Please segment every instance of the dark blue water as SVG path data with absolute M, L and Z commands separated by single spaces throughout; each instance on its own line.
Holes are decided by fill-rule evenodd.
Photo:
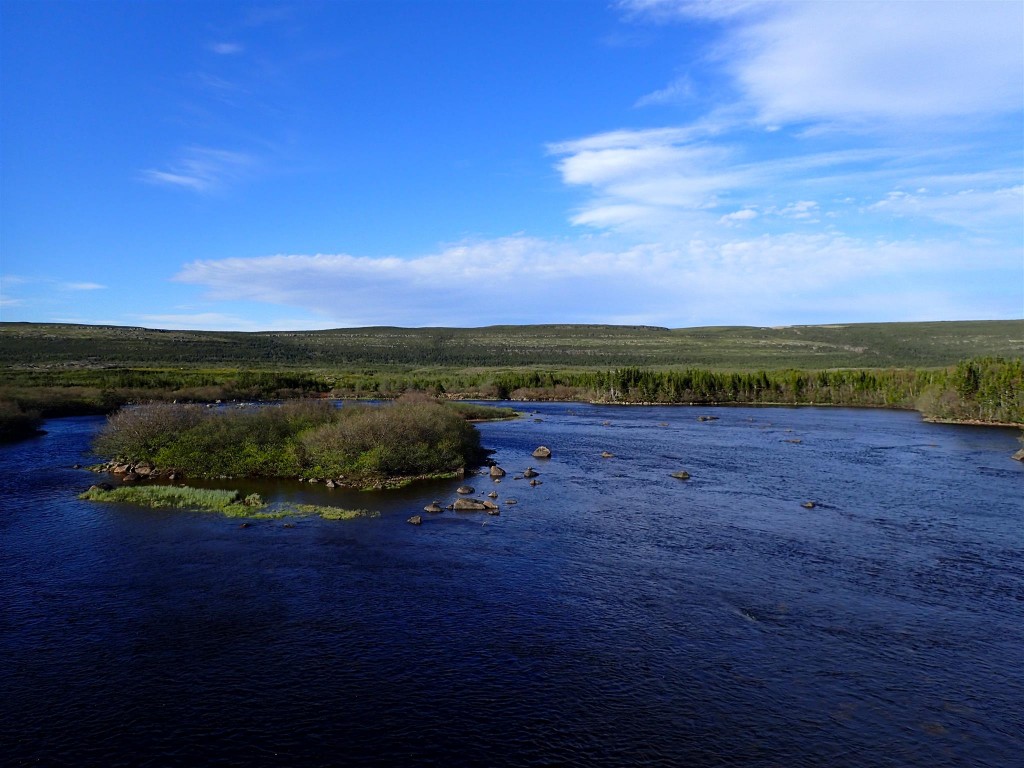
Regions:
M 1018 446 L 1014 430 L 928 425 L 911 413 L 830 409 L 615 408 L 545 403 L 524 420 L 480 425 L 486 444 L 509 474 L 500 485 L 478 476 L 470 484 L 519 501 L 496 517 L 446 512 L 415 527 L 404 522 L 433 499 L 451 501 L 458 482 L 437 483 L 387 494 L 356 494 L 294 484 L 252 486 L 271 495 L 380 510 L 379 519 L 240 523 L 217 515 L 82 503 L 74 497 L 97 477 L 71 465 L 86 462 L 88 441 L 102 419 L 51 420 L 44 437 L 0 448 L 0 745 L 7 764 L 87 766 L 301 765 L 502 766 L 1024 766 L 1024 466 L 1009 457 Z M 536 488 L 512 476 L 532 463 L 542 473 Z M 547 462 L 528 455 L 540 443 L 555 451 Z M 668 477 L 679 468 L 692 473 L 689 482 Z

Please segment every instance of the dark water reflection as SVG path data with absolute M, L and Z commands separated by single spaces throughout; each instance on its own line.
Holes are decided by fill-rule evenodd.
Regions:
M 84 457 L 98 418 L 52 420 L 44 437 L 0 449 L 0 743 L 12 765 L 374 765 L 1021 766 L 1024 683 L 1024 466 L 1008 458 L 1016 447 L 1015 431 L 930 425 L 907 413 L 814 409 L 605 408 L 544 403 L 526 420 L 481 425 L 485 443 L 510 474 L 500 485 L 478 476 L 470 484 L 519 500 L 496 517 L 443 513 L 414 528 L 404 521 L 433 499 L 453 499 L 453 481 L 371 496 L 292 484 L 251 486 L 270 496 L 378 509 L 374 520 L 240 523 L 214 515 L 89 504 L 74 498 L 95 476 L 68 468 Z M 537 488 L 511 476 L 532 463 L 542 473 Z M 555 451 L 548 462 L 528 456 L 542 442 Z M 667 476 L 682 467 L 693 475 L 685 483 Z

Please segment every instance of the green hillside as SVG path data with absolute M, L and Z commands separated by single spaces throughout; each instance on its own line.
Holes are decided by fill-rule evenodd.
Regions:
M 724 370 L 923 367 L 950 366 L 965 358 L 987 356 L 1020 357 L 1024 351 L 1024 320 L 904 323 L 883 323 L 765 328 L 736 326 L 675 329 L 642 326 L 552 325 L 409 329 L 385 327 L 286 332 L 162 331 L 141 328 L 60 324 L 0 323 L 0 367 L 15 368 L 35 367 L 89 368 L 113 366 L 238 367 L 273 369 L 342 370 L 372 366 L 398 369 L 556 366 L 560 368 L 633 366 L 656 367 L 701 367 Z

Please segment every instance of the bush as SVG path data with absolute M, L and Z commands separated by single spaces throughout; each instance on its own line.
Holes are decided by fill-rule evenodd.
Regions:
M 0 442 L 15 440 L 38 433 L 41 422 L 38 412 L 30 411 L 24 411 L 18 404 L 11 401 L 1 400 L 0 405 Z
M 454 411 L 430 400 L 401 400 L 393 404 L 373 407 L 357 406 L 344 408 L 337 422 L 312 430 L 301 438 L 309 471 L 317 476 L 362 475 L 402 476 L 448 472 L 464 467 L 478 459 L 480 452 L 479 433 Z
M 427 398 L 411 397 L 382 406 L 350 406 L 339 410 L 325 401 L 301 401 L 249 409 L 204 409 L 194 406 L 157 403 L 125 409 L 111 417 L 93 445 L 97 452 L 128 463 L 146 461 L 163 470 L 177 470 L 193 476 L 293 477 L 301 475 L 321 477 L 378 478 L 424 475 L 459 470 L 480 457 L 479 433 L 453 409 Z

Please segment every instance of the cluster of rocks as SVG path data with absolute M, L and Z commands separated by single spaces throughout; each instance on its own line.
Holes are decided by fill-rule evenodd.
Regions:
M 162 470 L 147 462 L 127 463 L 112 461 L 90 467 L 93 471 L 109 473 L 120 477 L 122 483 L 131 483 L 149 479 L 165 479 L 173 482 L 179 478 L 178 472 L 171 470 Z
M 490 515 L 500 515 L 500 507 L 497 501 L 499 495 L 496 489 L 486 493 L 484 499 L 470 498 L 477 490 L 471 485 L 461 485 L 456 489 L 457 499 L 445 506 L 437 499 L 423 508 L 423 512 L 430 514 L 440 514 L 446 510 L 458 512 L 485 512 Z M 507 471 L 495 463 L 487 469 L 487 474 L 494 484 L 500 484 L 507 475 Z M 541 485 L 541 481 L 536 479 L 539 474 L 533 467 L 528 467 L 522 473 L 514 476 L 513 480 L 529 479 L 531 486 Z M 545 446 L 538 446 L 532 453 L 533 457 L 541 459 L 551 458 L 551 449 Z M 417 514 L 409 518 L 407 522 L 414 525 L 422 525 L 424 516 Z M 502 503 L 508 507 L 519 503 L 513 498 L 506 498 Z

